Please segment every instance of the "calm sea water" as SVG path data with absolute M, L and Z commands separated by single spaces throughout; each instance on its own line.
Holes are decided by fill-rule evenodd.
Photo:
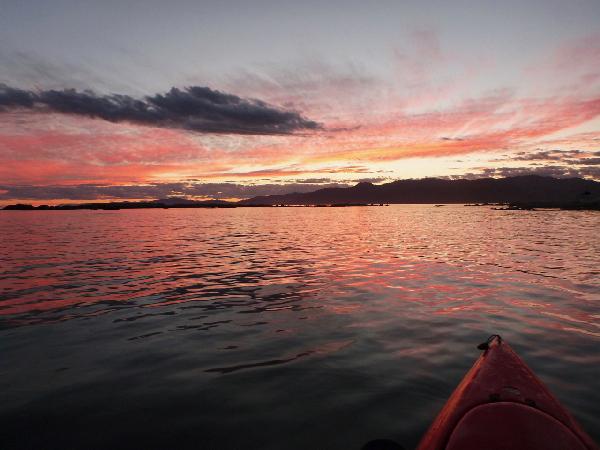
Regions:
M 123 448 L 266 449 L 356 449 L 372 438 L 390 438 L 412 448 L 477 356 L 476 345 L 493 333 L 501 333 L 596 440 L 600 440 L 600 215 L 596 212 L 538 211 L 500 211 L 464 206 L 399 206 L 380 207 L 0 212 L 0 448 L 69 449 Z

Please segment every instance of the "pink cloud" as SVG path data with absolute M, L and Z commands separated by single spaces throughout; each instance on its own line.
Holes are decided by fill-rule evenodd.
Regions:
M 586 122 L 600 115 L 600 99 L 515 99 L 510 91 L 501 91 L 494 95 L 476 100 L 469 100 L 452 109 L 413 115 L 399 113 L 380 122 L 373 120 L 358 128 L 312 136 L 286 138 L 273 143 L 267 141 L 272 138 L 240 137 L 236 150 L 226 150 L 218 140 L 210 143 L 210 149 L 199 137 L 179 131 L 109 124 L 100 126 L 95 121 L 83 120 L 78 131 L 70 121 L 63 129 L 43 123 L 55 119 L 36 116 L 40 123 L 37 129 L 31 123 L 26 133 L 7 133 L 5 129 L 0 136 L 0 175 L 5 183 L 28 183 L 137 182 L 169 176 L 188 176 L 192 174 L 209 178 L 232 176 L 256 177 L 265 175 L 286 176 L 309 173 L 328 173 L 327 164 L 348 167 L 348 161 L 374 162 L 389 161 L 418 156 L 443 156 L 517 148 L 531 141 Z M 266 169 L 239 170 L 243 166 L 262 166 Z M 270 169 L 275 166 L 295 169 Z
M 579 68 L 594 69 L 595 72 L 600 71 L 600 33 L 594 33 L 566 43 L 562 46 L 558 48 L 552 57 L 551 62 L 556 69 L 564 71 L 572 71 Z
M 548 91 L 555 95 L 567 94 L 572 95 L 597 95 L 600 91 L 600 33 L 595 33 L 567 41 L 547 55 L 541 55 L 539 59 L 524 69 L 524 75 L 528 78 L 534 89 Z

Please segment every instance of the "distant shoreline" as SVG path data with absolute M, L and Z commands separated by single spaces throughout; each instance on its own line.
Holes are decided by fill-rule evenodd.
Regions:
M 368 204 L 357 203 L 353 204 L 303 204 L 299 205 L 277 204 L 272 205 L 266 204 L 231 204 L 227 205 L 219 204 L 211 205 L 207 204 L 197 205 L 182 204 L 166 205 L 160 204 L 142 205 L 132 202 L 128 204 L 116 204 L 112 203 L 90 204 L 58 205 L 54 206 L 46 205 L 35 206 L 27 204 L 6 205 L 0 211 L 68 211 L 81 210 L 108 211 L 146 209 L 223 209 L 246 208 L 317 208 L 360 207 L 377 207 L 390 206 L 389 202 L 385 204 L 372 203 Z M 398 205 L 429 205 L 436 207 L 455 205 L 461 205 L 467 207 L 489 207 L 493 210 L 505 211 L 510 210 L 528 211 L 543 210 L 591 210 L 600 211 L 600 203 L 562 202 L 558 203 L 548 202 L 518 202 L 516 203 L 491 203 L 473 204 L 451 203 L 442 204 L 424 203 L 390 203 Z
M 109 202 L 107 203 L 71 204 L 55 205 L 42 205 L 36 206 L 29 204 L 21 204 L 7 205 L 0 210 L 36 211 L 69 210 L 111 210 L 134 209 L 213 209 L 250 208 L 263 208 L 288 207 L 292 208 L 303 207 L 357 207 L 380 206 L 389 206 L 389 204 L 369 203 L 350 203 L 328 204 L 300 205 L 272 204 L 257 204 L 217 203 L 213 204 L 209 203 L 189 204 L 164 204 L 156 202 Z

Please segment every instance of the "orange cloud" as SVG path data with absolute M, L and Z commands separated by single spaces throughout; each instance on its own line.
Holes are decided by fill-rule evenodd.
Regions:
M 70 118 L 62 129 L 52 122 L 56 118 L 38 115 L 39 127 L 30 124 L 28 132 L 0 133 L 0 175 L 5 183 L 25 183 L 142 182 L 146 180 L 191 176 L 211 178 L 234 177 L 286 176 L 311 173 L 338 173 L 337 165 L 350 173 L 353 162 L 359 162 L 363 167 L 369 164 L 423 156 L 444 156 L 518 148 L 562 130 L 582 124 L 600 115 L 600 98 L 586 99 L 514 99 L 509 92 L 501 92 L 496 95 L 478 100 L 467 101 L 453 109 L 413 115 L 399 113 L 380 122 L 373 120 L 357 128 L 323 133 L 313 136 L 296 136 L 287 138 L 255 137 L 237 137 L 236 145 L 227 149 L 226 137 L 208 139 L 180 131 L 99 123 L 86 119 L 79 124 Z

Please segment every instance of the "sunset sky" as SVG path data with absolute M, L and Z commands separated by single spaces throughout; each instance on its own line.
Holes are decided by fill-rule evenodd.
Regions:
M 42 2 L 3 0 L 0 12 L 0 203 L 53 203 L 99 199 L 142 199 L 181 195 L 199 198 L 242 198 L 262 194 L 289 192 L 367 180 L 377 183 L 404 178 L 505 176 L 530 172 L 558 176 L 578 176 L 600 180 L 600 4 L 599 0 L 459 1 L 183 1 L 113 1 L 49 0 Z

